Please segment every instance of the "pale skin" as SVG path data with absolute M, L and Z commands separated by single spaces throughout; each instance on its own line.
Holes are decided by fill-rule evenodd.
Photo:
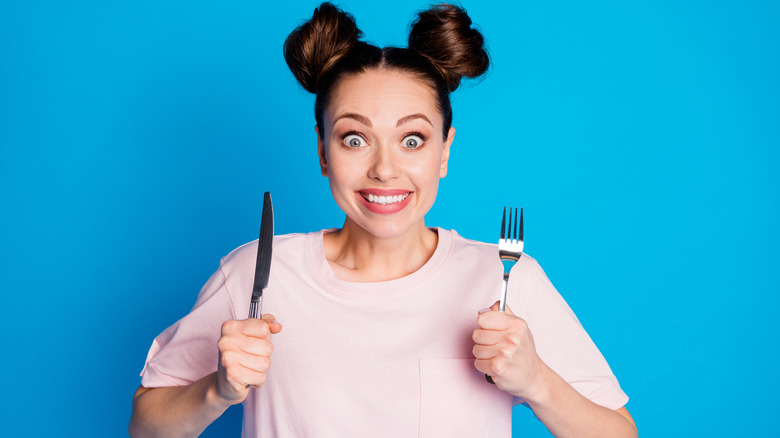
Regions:
M 325 256 L 337 276 L 344 280 L 358 282 L 386 281 L 407 276 L 422 267 L 436 250 L 438 234 L 425 226 L 424 217 L 435 201 L 439 179 L 446 175 L 455 128 L 443 133 L 443 117 L 436 105 L 435 95 L 429 85 L 403 72 L 382 70 L 371 70 L 343 78 L 335 90 L 317 134 L 321 173 L 328 178 L 335 201 L 347 215 L 343 228 L 324 236 Z M 532 336 L 525 323 L 508 309 L 501 313 L 495 304 L 490 310 L 477 314 L 473 337 L 476 369 L 492 376 L 498 388 L 525 399 L 538 417 L 556 437 L 636 437 L 636 427 L 625 407 L 613 411 L 590 402 L 544 364 L 536 353 Z M 131 436 L 196 436 L 233 404 L 241 403 L 251 390 L 246 385 L 261 386 L 271 365 L 272 337 L 283 329 L 271 314 L 261 318 L 225 322 L 218 345 L 219 366 L 217 371 L 187 386 L 149 389 L 141 386 L 135 394 L 130 429 Z M 390 213 L 377 211 L 366 199 L 368 191 L 408 192 L 405 208 Z
M 266 314 L 260 319 L 253 319 L 226 321 L 221 327 L 221 336 L 217 346 L 219 353 L 218 370 L 189 385 L 154 388 L 139 387 L 134 396 L 132 414 L 129 426 L 129 435 L 136 437 L 196 437 L 229 407 L 243 401 L 251 389 L 246 385 L 261 386 L 265 381 L 267 372 L 270 367 L 270 357 L 272 350 L 271 335 L 279 333 L 282 327 L 272 314 Z

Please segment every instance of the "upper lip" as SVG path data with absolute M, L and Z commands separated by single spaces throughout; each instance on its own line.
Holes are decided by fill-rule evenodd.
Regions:
M 375 196 L 390 196 L 405 195 L 412 192 L 408 190 L 396 189 L 382 189 L 370 188 L 368 189 L 363 189 L 359 190 L 359 194 L 366 195 L 371 194 Z

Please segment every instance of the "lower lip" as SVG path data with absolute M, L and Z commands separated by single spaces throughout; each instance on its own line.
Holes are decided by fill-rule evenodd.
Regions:
M 370 202 L 364 198 L 358 191 L 356 195 L 363 204 L 370 212 L 378 214 L 391 214 L 399 212 L 407 206 L 414 193 L 410 193 L 403 201 L 393 203 L 385 204 Z

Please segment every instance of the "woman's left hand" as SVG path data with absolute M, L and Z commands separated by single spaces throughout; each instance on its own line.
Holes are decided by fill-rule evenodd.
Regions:
M 540 385 L 546 365 L 537 354 L 533 338 L 525 320 L 514 315 L 508 305 L 505 312 L 498 311 L 499 305 L 497 301 L 488 309 L 481 311 L 477 318 L 478 328 L 474 330 L 472 337 L 475 343 L 473 350 L 475 358 L 475 367 L 480 371 L 492 377 L 498 388 L 519 397 L 532 398 Z

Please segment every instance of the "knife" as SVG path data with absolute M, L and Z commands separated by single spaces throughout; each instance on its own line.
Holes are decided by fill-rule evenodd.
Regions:
M 258 249 L 256 261 L 256 267 L 249 314 L 249 318 L 257 318 L 261 315 L 262 299 L 263 289 L 267 286 L 269 278 L 272 254 L 273 236 L 274 231 L 273 214 L 273 210 L 270 192 L 265 192 L 263 204 L 261 224 L 258 242 Z

